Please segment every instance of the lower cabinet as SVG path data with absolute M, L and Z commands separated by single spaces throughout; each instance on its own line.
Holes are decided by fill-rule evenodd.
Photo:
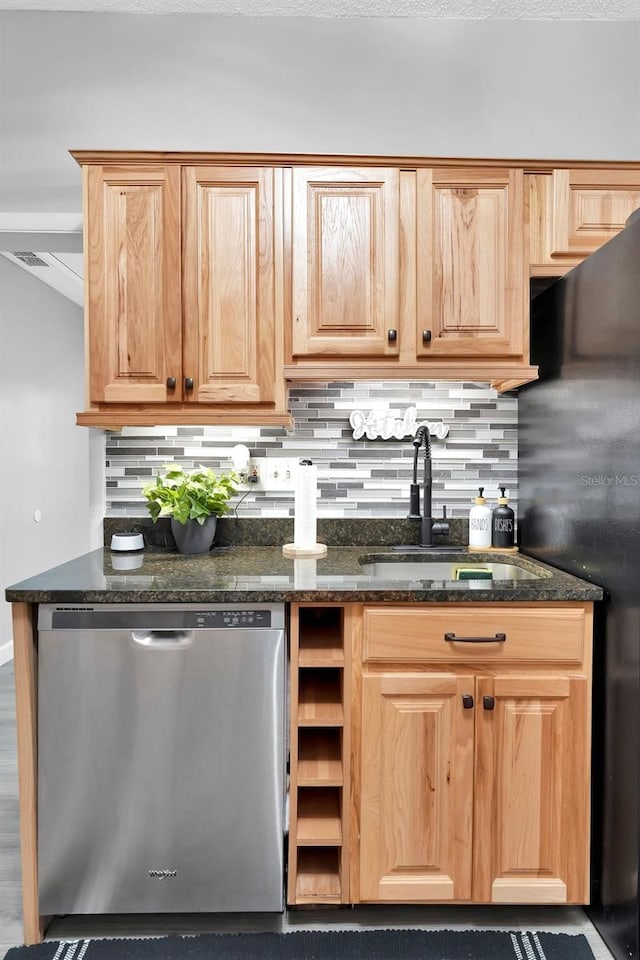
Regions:
M 354 784 L 360 836 L 354 830 L 351 898 L 360 902 L 586 903 L 589 898 L 589 843 L 591 623 L 589 605 L 466 604 L 431 610 L 415 607 L 364 607 L 363 650 L 385 661 L 363 660 L 361 678 L 361 721 L 359 742 L 354 738 Z M 440 633 L 443 662 L 429 662 L 429 648 L 444 622 L 451 628 Z M 566 642 L 549 647 L 549 631 L 564 623 Z M 424 649 L 407 639 L 423 629 Z
M 408 903 L 581 904 L 589 901 L 592 603 L 570 601 L 418 604 L 300 603 L 291 607 L 291 682 L 290 803 L 288 903 Z
M 588 827 L 588 712 L 586 679 L 566 676 L 441 674 L 386 673 L 363 676 L 360 814 L 359 900 L 364 901 L 465 901 L 500 903 L 573 903 L 587 901 Z
M 425 901 L 466 900 L 471 898 L 472 858 L 474 710 L 464 708 L 465 698 L 472 699 L 474 683 L 472 675 L 386 673 L 362 677 L 362 726 L 360 807 L 360 901 Z
M 560 671 L 544 676 L 531 671 L 478 677 L 477 681 L 474 797 L 473 862 L 473 899 L 481 902 L 504 903 L 585 903 L 589 901 L 590 689 L 588 679 Z

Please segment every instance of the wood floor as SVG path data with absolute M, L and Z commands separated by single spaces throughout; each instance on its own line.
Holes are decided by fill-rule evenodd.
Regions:
M 105 936 L 144 936 L 173 933 L 219 932 L 236 930 L 351 929 L 369 929 L 379 926 L 464 929 L 469 927 L 526 930 L 542 929 L 554 932 L 583 933 L 589 941 L 596 960 L 611 960 L 611 955 L 580 908 L 470 907 L 383 907 L 377 906 L 291 912 L 284 915 L 201 915 L 89 917 L 65 917 L 56 919 L 47 930 L 47 939 L 70 939 Z M 12 663 L 0 667 L 0 958 L 10 947 L 22 944 L 21 906 L 14 695 Z

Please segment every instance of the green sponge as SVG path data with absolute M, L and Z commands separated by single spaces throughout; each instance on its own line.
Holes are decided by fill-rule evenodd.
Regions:
M 476 580 L 480 579 L 485 580 L 491 580 L 493 577 L 493 572 L 487 568 L 470 568 L 458 567 L 455 571 L 455 580 Z

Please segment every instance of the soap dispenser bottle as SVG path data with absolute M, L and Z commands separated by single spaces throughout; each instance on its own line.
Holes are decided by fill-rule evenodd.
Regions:
M 508 505 L 508 499 L 505 495 L 505 486 L 499 486 L 501 495 L 498 499 L 498 506 L 495 507 L 492 513 L 492 546 L 500 548 L 512 548 L 514 545 L 515 533 L 514 512 Z
M 479 495 L 475 499 L 474 504 L 469 513 L 469 547 L 484 548 L 491 546 L 491 510 L 486 504 L 486 500 L 483 495 L 484 488 L 479 486 Z

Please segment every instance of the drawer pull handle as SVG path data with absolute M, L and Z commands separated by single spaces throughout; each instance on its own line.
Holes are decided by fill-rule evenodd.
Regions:
M 495 700 L 493 696 L 489 696 L 485 695 L 483 698 L 483 708 L 488 711 L 494 710 Z
M 462 699 L 463 709 L 472 709 L 474 705 L 474 699 L 472 695 L 468 694 L 463 694 Z
M 506 633 L 497 633 L 492 637 L 466 637 L 458 636 L 454 633 L 449 632 L 444 634 L 444 641 L 449 642 L 478 643 L 493 643 L 497 642 L 502 643 L 506 641 Z

